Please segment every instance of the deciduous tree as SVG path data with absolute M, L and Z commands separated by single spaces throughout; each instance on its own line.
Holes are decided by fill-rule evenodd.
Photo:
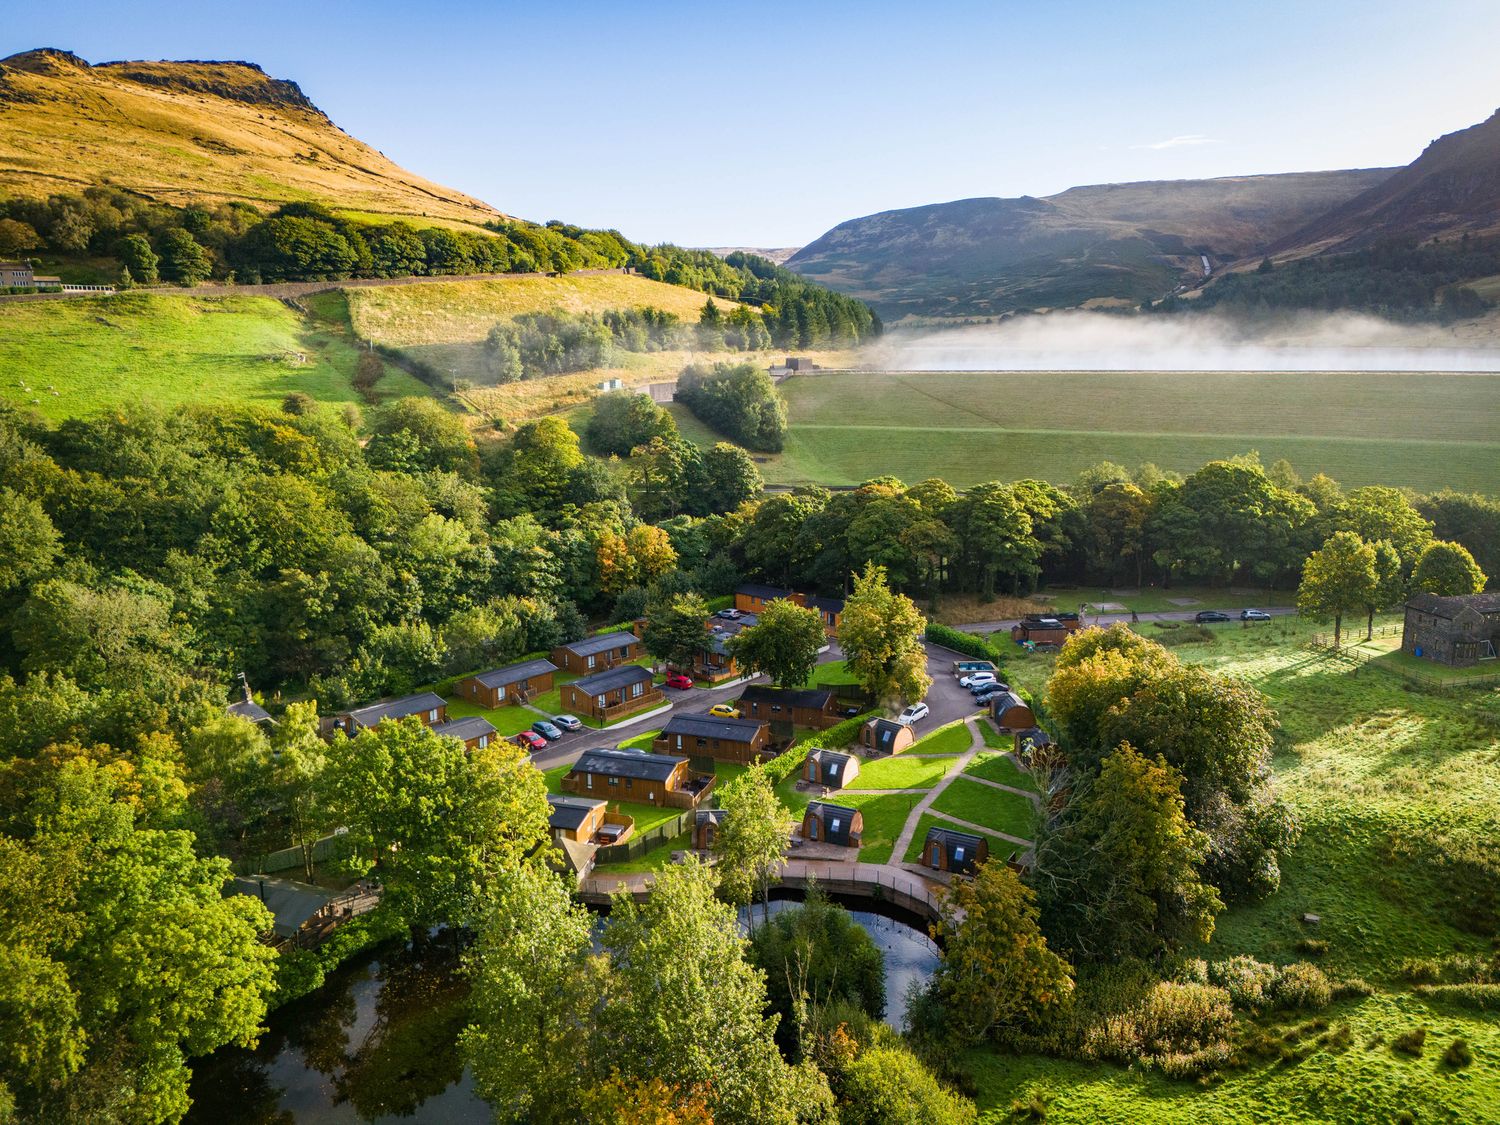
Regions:
M 1482 592 L 1489 581 L 1468 550 L 1459 543 L 1438 541 L 1430 544 L 1419 557 L 1412 578 L 1412 589 L 1442 596 L 1459 596 Z
M 854 579 L 854 590 L 845 603 L 837 635 L 849 667 L 866 690 L 880 700 L 902 699 L 910 701 L 922 699 L 932 681 L 926 673 L 926 654 L 920 639 L 927 623 L 910 599 L 890 591 L 883 568 L 872 565 Z
M 728 641 L 727 645 L 738 666 L 750 671 L 767 674 L 775 684 L 785 687 L 798 687 L 809 680 L 817 663 L 818 652 L 827 642 L 823 621 L 816 610 L 801 606 L 787 599 L 777 599 L 763 609 L 755 625 L 742 630 Z
M 1315 620 L 1333 620 L 1335 629 L 1334 644 L 1337 648 L 1341 643 L 1343 616 L 1363 609 L 1374 601 L 1379 586 L 1375 550 L 1352 531 L 1340 531 L 1331 536 L 1320 549 L 1311 554 L 1304 565 L 1302 579 L 1297 596 L 1298 612 Z
M 788 843 L 788 817 L 763 766 L 754 766 L 725 785 L 719 796 L 724 815 L 715 834 L 713 850 L 718 864 L 721 890 L 727 900 L 739 906 L 749 906 L 758 894 L 769 917 L 769 888 L 785 865 L 784 852 Z

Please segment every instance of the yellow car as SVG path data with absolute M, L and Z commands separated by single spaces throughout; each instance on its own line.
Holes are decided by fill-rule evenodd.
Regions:
M 712 706 L 708 714 L 719 717 L 741 718 L 741 711 L 728 703 L 720 703 Z

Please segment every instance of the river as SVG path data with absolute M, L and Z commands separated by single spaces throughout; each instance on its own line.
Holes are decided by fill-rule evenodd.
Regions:
M 447 1125 L 481 1125 L 492 1120 L 490 1108 L 475 1092 L 457 1050 L 456 1039 L 466 1021 L 467 984 L 459 972 L 451 942 L 442 938 L 404 946 L 392 944 L 344 964 L 318 991 L 273 1013 L 257 1049 L 225 1048 L 194 1063 L 193 1106 L 186 1119 L 192 1125 L 343 1125 L 349 1123 L 443 1123 Z M 882 950 L 886 966 L 887 1022 L 900 1026 L 909 984 L 931 976 L 939 954 L 919 921 L 873 903 L 857 903 L 851 914 Z M 796 904 L 786 897 L 771 902 L 772 913 Z

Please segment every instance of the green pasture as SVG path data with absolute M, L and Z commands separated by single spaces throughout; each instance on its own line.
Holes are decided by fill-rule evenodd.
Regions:
M 1306 477 L 1322 470 L 1348 486 L 1382 483 L 1432 490 L 1448 486 L 1482 491 L 1492 487 L 1500 436 L 1490 420 L 1500 415 L 1500 374 L 1424 372 L 854 372 L 788 380 L 783 386 L 792 424 L 784 453 L 761 468 L 771 483 L 853 484 L 886 473 L 911 482 L 938 475 L 956 486 L 1029 477 L 1064 483 L 1092 464 L 1108 459 L 1131 467 L 1149 461 L 1167 469 L 1190 472 L 1209 460 L 1257 449 L 1266 463 L 1285 457 Z M 1414 401 L 1423 404 L 1420 427 L 1399 426 Z
M 948 724 L 920 738 L 907 750 L 902 753 L 906 755 L 958 755 L 969 749 L 972 744 L 972 737 L 965 721 L 960 720 Z
M 111 296 L 0 304 L 0 399 L 55 420 L 141 404 L 160 406 L 277 406 L 291 392 L 303 392 L 326 404 L 360 402 L 351 382 L 359 352 L 337 323 L 306 315 L 269 298 L 243 296 L 209 297 L 125 293 Z M 375 388 L 382 397 L 429 394 L 423 383 L 389 365 Z

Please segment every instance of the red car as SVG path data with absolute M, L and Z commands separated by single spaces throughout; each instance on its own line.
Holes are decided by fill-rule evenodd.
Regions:
M 676 673 L 665 677 L 665 686 L 676 689 L 689 689 L 693 687 L 693 680 L 688 676 L 680 673 Z
M 547 744 L 546 740 L 539 735 L 531 731 L 522 731 L 511 739 L 514 743 L 529 751 L 534 752 L 543 749 Z

